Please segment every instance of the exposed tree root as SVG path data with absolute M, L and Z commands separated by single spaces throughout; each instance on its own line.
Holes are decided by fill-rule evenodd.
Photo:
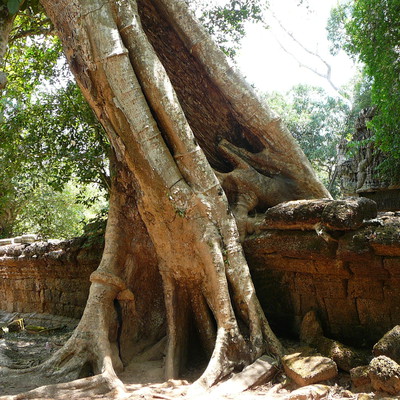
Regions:
M 134 353 L 122 354 L 129 345 L 145 351 L 138 341 L 149 347 L 161 338 L 165 317 L 159 313 L 154 335 L 131 319 L 144 317 L 149 308 L 143 307 L 144 290 L 159 290 L 152 296 L 164 300 L 167 323 L 165 370 L 167 379 L 178 377 L 184 368 L 188 350 L 190 324 L 194 321 L 202 344 L 210 359 L 207 368 L 192 388 L 208 389 L 234 372 L 239 371 L 267 352 L 279 357 L 284 350 L 269 326 L 257 298 L 240 242 L 237 225 L 223 188 L 229 193 L 230 185 L 238 192 L 232 208 L 237 217 L 247 222 L 248 212 L 264 203 L 270 205 L 293 195 L 292 185 L 300 185 L 308 197 L 325 193 L 320 184 L 316 182 L 304 157 L 297 147 L 281 161 L 280 157 L 295 143 L 287 132 L 279 133 L 279 126 L 234 76 L 230 68 L 195 24 L 181 0 L 139 0 L 144 13 L 163 24 L 168 20 L 166 34 L 175 30 L 174 44 L 188 47 L 181 50 L 198 67 L 211 94 L 212 124 L 202 128 L 201 134 L 237 131 L 245 143 L 255 142 L 271 149 L 254 154 L 227 141 L 212 144 L 215 153 L 223 154 L 235 170 L 221 175 L 221 185 L 193 133 L 198 113 L 193 116 L 187 102 L 180 101 L 166 69 L 142 25 L 137 0 L 97 1 L 40 0 L 62 37 L 65 52 L 82 91 L 106 130 L 121 168 L 120 181 L 113 184 L 104 253 L 100 266 L 91 278 L 92 284 L 87 305 L 81 321 L 70 340 L 43 365 L 21 372 L 22 376 L 42 374 L 57 383 L 14 398 L 63 398 L 73 391 L 73 399 L 111 392 L 117 397 L 124 396 L 124 387 L 117 375 Z M 154 245 L 152 249 L 158 264 L 159 275 L 148 273 L 147 277 L 138 274 L 132 242 L 144 238 Z M 277 131 L 281 141 L 271 164 L 272 139 Z M 153 357 L 161 352 L 162 342 L 142 358 Z M 277 173 L 291 161 L 293 152 L 294 158 L 284 179 Z M 163 289 L 146 281 L 162 277 Z M 224 117 L 215 115 L 220 102 L 224 103 Z M 145 226 L 146 236 L 136 235 L 138 226 Z M 248 229 L 239 222 L 240 235 L 244 236 Z M 140 218 L 132 217 L 133 209 L 139 210 Z M 144 256 L 139 267 L 145 269 L 147 260 Z M 196 104 L 209 94 L 201 92 Z M 260 159 L 267 172 L 260 174 Z M 77 380 L 85 373 L 95 376 Z M 136 303 L 142 306 L 140 313 L 136 308 Z M 141 288 L 142 278 L 148 284 Z M 242 115 L 241 108 L 249 109 Z
M 117 378 L 115 374 L 104 373 L 102 374 L 71 381 L 70 382 L 43 386 L 25 393 L 12 396 L 7 396 L 3 399 L 14 400 L 37 399 L 55 399 L 60 400 L 65 399 L 94 398 L 94 396 L 103 395 L 107 395 L 108 398 L 121 398 L 125 397 L 126 393 L 123 383 Z

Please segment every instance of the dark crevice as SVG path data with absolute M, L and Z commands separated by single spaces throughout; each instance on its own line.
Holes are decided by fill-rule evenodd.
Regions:
M 166 16 L 160 14 L 150 0 L 138 0 L 140 16 L 144 31 L 155 50 L 166 71 L 177 94 L 180 103 L 187 119 L 200 146 L 204 151 L 212 167 L 224 172 L 230 171 L 230 167 L 222 158 L 218 149 L 218 143 L 222 137 L 237 146 L 252 152 L 262 151 L 262 144 L 242 126 L 236 121 L 229 104 L 220 91 L 212 82 L 207 75 L 203 66 L 191 55 L 178 35 L 168 23 Z

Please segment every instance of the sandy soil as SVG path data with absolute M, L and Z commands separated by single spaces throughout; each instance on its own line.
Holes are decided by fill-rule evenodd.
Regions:
M 297 387 L 287 379 L 281 370 L 272 381 L 241 393 L 218 392 L 195 394 L 188 392 L 190 385 L 200 374 L 205 365 L 197 364 L 187 370 L 182 380 L 163 382 L 163 360 L 149 361 L 145 362 L 138 360 L 132 362 L 119 376 L 126 387 L 127 394 L 123 398 L 132 400 L 167 399 L 180 399 L 189 398 L 218 400 L 219 399 L 246 400 L 273 399 L 282 400 L 335 399 L 348 399 L 361 400 L 385 398 L 383 394 L 372 397 L 365 397 L 350 392 L 351 382 L 348 374 L 341 374 L 333 381 L 323 383 L 330 386 L 322 397 L 316 397 L 311 393 L 294 397 Z M 5 368 L 21 369 L 36 365 L 42 362 L 63 345 L 73 331 L 71 324 L 68 326 L 42 333 L 30 333 L 26 331 L 15 333 L 6 333 L 0 340 L 0 371 Z M 34 388 L 27 378 L 9 380 L 11 379 L 0 376 L 0 396 L 7 396 L 25 392 Z M 110 395 L 101 395 L 89 398 L 104 399 L 117 398 Z M 295 348 L 297 342 L 286 342 L 284 346 Z M 42 385 L 50 383 L 43 379 Z

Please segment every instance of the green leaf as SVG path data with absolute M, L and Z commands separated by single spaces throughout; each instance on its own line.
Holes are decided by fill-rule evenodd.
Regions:
M 7 7 L 10 14 L 16 14 L 18 11 L 21 4 L 23 0 L 8 0 L 7 3 Z

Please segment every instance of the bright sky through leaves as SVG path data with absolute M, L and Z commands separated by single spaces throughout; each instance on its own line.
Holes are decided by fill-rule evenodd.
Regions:
M 299 61 L 316 69 L 322 73 L 326 73 L 326 67 L 319 59 L 308 54 L 288 36 L 273 17 L 272 12 L 279 19 L 286 30 L 293 34 L 296 39 L 306 48 L 321 55 L 332 67 L 332 79 L 336 86 L 340 86 L 347 83 L 355 73 L 355 69 L 351 60 L 342 52 L 338 56 L 334 57 L 329 54 L 329 43 L 326 38 L 326 25 L 331 8 L 336 5 L 337 0 L 304 0 L 302 5 L 298 5 L 300 0 L 269 0 L 270 8 L 266 20 L 270 28 L 267 30 L 260 26 L 248 26 L 246 37 L 242 40 L 242 48 L 237 57 L 238 64 L 242 72 L 250 83 L 254 84 L 259 90 L 270 92 L 274 90 L 284 92 L 296 84 L 301 83 L 324 87 L 329 93 L 334 93 L 328 82 L 305 68 L 299 66 Z M 297 60 L 283 49 L 278 42 L 279 40 L 284 48 L 295 56 Z

